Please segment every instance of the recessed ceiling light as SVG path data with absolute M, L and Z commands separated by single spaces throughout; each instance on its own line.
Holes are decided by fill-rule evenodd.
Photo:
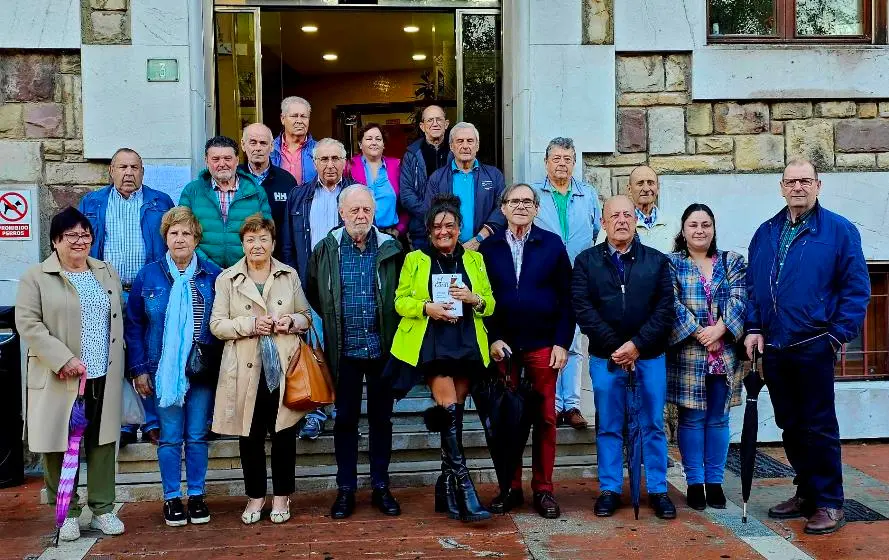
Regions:
M 416 61 L 421 61 L 426 60 L 427 56 L 425 54 L 420 53 L 412 55 L 412 59 Z
M 333 53 L 326 53 L 322 55 L 322 58 L 327 61 L 334 61 L 338 59 L 338 55 Z
M 313 33 L 318 31 L 318 27 L 315 25 L 305 25 L 301 27 L 301 31 L 308 33 Z
M 404 32 L 409 33 L 416 33 L 418 32 L 420 28 L 418 26 L 414 25 L 408 25 L 403 28 Z

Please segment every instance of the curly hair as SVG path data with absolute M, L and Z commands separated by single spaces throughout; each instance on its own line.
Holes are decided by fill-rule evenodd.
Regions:
M 457 223 L 458 228 L 462 227 L 463 219 L 460 209 L 461 201 L 458 196 L 451 194 L 443 193 L 435 196 L 432 201 L 431 205 L 425 216 L 425 225 L 428 233 L 432 232 L 436 216 L 441 213 L 447 213 L 453 215 Z

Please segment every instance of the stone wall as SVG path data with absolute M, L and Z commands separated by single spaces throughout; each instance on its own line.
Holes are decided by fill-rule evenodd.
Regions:
M 81 31 L 83 44 L 131 44 L 131 23 L 130 0 L 81 0 Z
M 647 164 L 660 173 L 683 174 L 779 172 L 790 158 L 802 155 L 813 160 L 821 171 L 872 171 L 889 169 L 889 101 L 814 100 L 785 102 L 769 101 L 727 101 L 694 103 L 691 95 L 690 54 L 646 54 L 633 56 L 617 55 L 617 134 L 615 152 L 611 154 L 584 154 L 584 171 L 586 178 L 598 187 L 603 196 L 624 192 L 630 170 L 636 165 Z
M 0 51 L 0 163 L 0 188 L 19 184 L 37 184 L 40 188 L 41 248 L 44 255 L 50 250 L 46 235 L 50 217 L 59 209 L 77 203 L 84 192 L 108 183 L 107 164 L 86 161 L 83 157 L 82 106 L 80 54 L 75 51 Z

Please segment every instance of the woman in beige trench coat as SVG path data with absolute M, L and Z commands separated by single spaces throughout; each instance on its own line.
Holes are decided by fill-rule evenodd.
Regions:
M 50 230 L 53 253 L 43 262 L 30 268 L 21 278 L 16 304 L 16 326 L 27 346 L 27 410 L 28 444 L 31 451 L 42 453 L 46 489 L 50 503 L 55 503 L 64 453 L 68 446 L 68 427 L 71 411 L 77 395 L 81 376 L 86 376 L 85 400 L 88 425 L 83 438 L 89 472 L 88 487 L 88 504 L 93 514 L 90 526 L 109 535 L 123 534 L 124 526 L 113 512 L 115 493 L 115 452 L 120 430 L 121 402 L 124 362 L 120 280 L 115 270 L 105 262 L 88 257 L 93 237 L 91 224 L 78 210 L 69 207 L 52 218 Z M 78 520 L 81 510 L 76 490 L 77 478 L 68 515 L 58 535 L 61 540 L 76 540 L 80 535 Z
M 284 374 L 290 359 L 299 349 L 299 334 L 310 326 L 310 312 L 297 271 L 271 257 L 275 239 L 275 223 L 256 213 L 246 219 L 240 231 L 245 257 L 219 275 L 210 323 L 210 331 L 225 342 L 217 387 L 212 430 L 217 433 L 238 436 L 242 469 L 248 503 L 241 520 L 247 525 L 259 521 L 265 501 L 267 482 L 266 478 L 265 439 L 267 433 L 272 436 L 271 458 L 273 498 L 270 520 L 275 523 L 284 523 L 290 518 L 289 499 L 295 488 L 295 457 L 296 423 L 306 414 L 283 407 Z M 261 336 L 270 336 L 277 348 L 282 372 L 275 377 L 264 371 L 260 350 Z

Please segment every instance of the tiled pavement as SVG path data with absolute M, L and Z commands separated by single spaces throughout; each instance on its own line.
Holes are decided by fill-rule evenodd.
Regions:
M 814 537 L 803 534 L 803 520 L 777 522 L 766 519 L 767 507 L 788 496 L 792 489 L 790 479 L 755 479 L 750 509 L 751 522 L 741 526 L 736 504 L 723 511 L 695 512 L 684 506 L 682 475 L 671 468 L 671 496 L 680 508 L 677 521 L 659 521 L 643 503 L 639 521 L 633 520 L 631 507 L 623 507 L 613 518 L 597 519 L 591 510 L 596 483 L 590 478 L 563 482 L 555 488 L 564 514 L 559 520 L 542 520 L 529 507 L 483 524 L 463 525 L 433 513 L 431 488 L 396 489 L 405 512 L 400 518 L 385 518 L 370 508 L 368 491 L 360 493 L 357 514 L 346 522 L 331 521 L 326 515 L 333 494 L 325 493 L 297 495 L 292 504 L 293 519 L 283 526 L 274 526 L 265 519 L 257 525 L 245 528 L 239 519 L 243 498 L 221 498 L 210 501 L 214 517 L 210 525 L 171 529 L 163 525 L 159 503 L 125 504 L 120 513 L 128 528 L 125 537 L 94 539 L 100 535 L 86 532 L 83 541 L 64 550 L 49 549 L 53 511 L 38 504 L 40 481 L 32 480 L 24 487 L 0 491 L 0 558 L 155 558 L 308 558 L 322 560 L 365 558 L 520 558 L 576 560 L 602 558 L 613 560 L 628 558 L 700 560 L 715 559 L 864 559 L 889 558 L 889 521 L 850 523 L 837 535 Z M 845 485 L 847 495 L 889 518 L 889 443 L 844 445 Z M 726 495 L 740 505 L 739 479 L 727 472 Z M 484 498 L 492 497 L 496 489 L 489 485 L 479 488 Z M 765 450 L 779 460 L 786 461 L 779 448 Z

